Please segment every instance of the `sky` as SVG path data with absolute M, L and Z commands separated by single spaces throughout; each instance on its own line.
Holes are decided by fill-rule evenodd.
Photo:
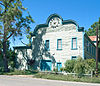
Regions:
M 94 22 L 98 21 L 98 20 L 100 16 L 100 0 L 25 0 L 23 1 L 23 5 L 26 9 L 27 7 L 27 9 L 34 20 L 36 22 L 32 24 L 31 25 L 32 28 L 31 31 L 34 31 L 34 28 L 37 26 L 35 25 L 42 24 L 46 23 L 47 18 L 52 14 L 56 13 L 56 14 L 60 15 L 63 19 L 64 20 L 66 20 L 71 19 L 76 21 L 80 27 L 84 27 L 86 31 L 87 30 L 89 29 Z M 11 48 L 15 46 L 26 46 L 24 45 L 20 42 L 21 41 L 17 39 L 15 42 L 11 39 L 10 38 L 11 44 Z M 22 40 L 24 43 L 28 43 L 28 41 L 25 36 L 24 36 Z M 22 14 L 25 15 L 27 14 Z

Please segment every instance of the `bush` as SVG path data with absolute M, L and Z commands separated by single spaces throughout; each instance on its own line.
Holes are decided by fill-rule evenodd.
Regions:
M 67 60 L 65 64 L 65 71 L 68 72 L 74 72 L 74 69 L 73 71 L 74 67 L 74 66 L 76 62 L 76 60 Z
M 66 70 L 64 69 L 66 68 L 61 67 L 63 68 L 60 68 L 60 70 L 61 72 Z
M 3 72 L 4 71 L 4 67 L 0 67 L 0 72 Z
M 76 73 L 77 73 L 78 77 L 80 77 L 84 74 L 90 74 L 92 70 L 93 71 L 95 72 L 96 68 L 96 63 L 95 59 L 89 59 L 83 60 L 82 57 L 78 56 L 77 60 L 67 60 L 65 64 L 65 71 L 71 73 L 71 72 Z M 100 61 L 98 64 L 98 71 L 100 74 Z
M 85 64 L 84 60 L 80 57 L 79 56 L 74 67 L 74 72 L 77 73 L 78 77 L 81 77 L 85 72 Z
M 55 68 L 52 70 L 56 73 L 59 71 L 57 70 L 59 69 Z
M 86 59 L 85 62 L 85 73 L 90 73 L 91 71 L 95 71 L 96 67 L 96 63 L 94 59 Z

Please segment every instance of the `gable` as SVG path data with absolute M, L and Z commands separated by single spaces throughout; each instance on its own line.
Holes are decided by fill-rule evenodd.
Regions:
M 83 27 L 79 27 L 79 25 L 73 20 L 63 20 L 62 17 L 56 14 L 53 14 L 51 15 L 47 18 L 47 20 L 45 24 L 41 24 L 37 25 L 35 29 L 34 30 L 33 34 L 31 35 L 33 36 L 37 34 L 39 34 L 44 31 L 44 32 L 48 33 L 46 32 L 51 32 L 64 31 L 75 30 L 80 32 L 81 30 L 83 33 L 84 29 Z

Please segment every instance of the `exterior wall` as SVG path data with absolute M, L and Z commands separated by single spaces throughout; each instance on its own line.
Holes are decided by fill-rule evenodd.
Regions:
M 28 66 L 27 61 L 30 59 L 32 59 L 32 50 L 31 49 L 27 49 L 19 48 L 20 49 L 15 49 L 15 53 L 17 53 L 16 64 L 16 68 L 21 69 L 19 70 L 28 69 Z
M 96 59 L 96 47 L 93 42 L 89 39 L 90 38 L 85 35 L 84 40 L 84 55 L 85 59 L 89 59 L 93 58 Z
M 33 44 L 31 45 L 33 45 L 32 49 L 33 53 L 33 58 L 35 58 L 38 64 L 39 65 L 40 65 L 40 61 L 43 59 L 47 60 L 51 60 L 53 64 L 52 67 L 52 69 L 56 66 L 57 62 L 61 62 L 63 67 L 65 65 L 63 64 L 67 61 L 65 60 L 69 60 L 72 59 L 72 56 L 77 56 L 79 55 L 84 58 L 83 55 L 83 40 L 82 42 L 83 36 L 82 38 L 83 34 L 82 32 L 78 32 L 77 30 L 77 26 L 73 24 L 65 24 L 67 25 L 62 25 L 54 29 L 55 28 L 46 27 L 48 28 L 41 28 L 37 31 L 38 33 L 35 37 L 31 38 L 33 39 Z M 77 38 L 77 49 L 75 50 L 70 49 L 72 48 L 72 38 L 75 37 Z M 62 50 L 57 50 L 57 39 L 62 39 Z M 46 51 L 44 45 L 45 47 L 45 40 L 49 40 L 50 42 L 50 50 L 48 51 Z
M 29 66 L 27 65 L 28 61 L 28 59 L 33 59 L 34 61 L 34 65 L 31 66 L 35 69 L 41 70 L 42 67 L 44 71 L 46 66 L 48 70 L 53 70 L 56 66 L 56 68 L 59 67 L 58 69 L 59 71 L 62 66 L 63 68 L 66 61 L 67 60 L 71 60 L 73 55 L 75 57 L 81 56 L 84 59 L 91 58 L 95 58 L 95 54 L 96 50 L 95 51 L 95 46 L 85 33 L 84 30 L 84 28 L 78 26 L 78 25 L 75 21 L 71 20 L 67 20 L 63 21 L 63 19 L 59 16 L 54 14 L 49 17 L 48 18 L 46 24 L 43 24 L 37 25 L 32 36 L 32 50 L 31 48 L 23 47 L 22 48 L 16 47 L 14 51 L 18 53 L 17 61 L 19 66 L 19 69 L 28 69 Z M 76 49 L 72 49 L 72 38 L 76 38 L 77 40 L 77 47 Z M 63 40 L 62 41 L 61 45 L 62 47 L 62 49 L 57 50 L 57 40 L 59 39 Z M 48 51 L 45 47 L 45 44 L 46 40 L 49 40 L 49 47 Z M 56 19 L 55 21 L 55 17 L 57 17 Z M 88 40 L 88 45 L 87 43 Z M 43 68 L 42 66 L 43 64 Z M 52 68 L 49 68 L 50 67 Z

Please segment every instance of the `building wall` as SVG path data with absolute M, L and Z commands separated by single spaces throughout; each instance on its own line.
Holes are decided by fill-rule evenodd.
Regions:
M 71 60 L 73 55 L 75 57 L 81 56 L 84 59 L 91 58 L 95 58 L 95 46 L 84 32 L 84 28 L 78 26 L 78 25 L 75 21 L 71 20 L 67 20 L 63 21 L 63 19 L 59 16 L 55 14 L 54 14 L 50 16 L 49 16 L 47 20 L 46 24 L 43 24 L 37 25 L 33 33 L 32 38 L 32 49 L 30 48 L 18 48 L 18 46 L 15 50 L 18 54 L 17 62 L 20 64 L 19 69 L 28 69 L 27 60 L 29 59 L 33 59 L 35 61 L 33 67 L 35 69 L 41 70 L 42 67 L 43 71 L 46 66 L 48 70 L 53 70 L 54 68 L 59 66 L 58 70 L 60 70 L 60 67 L 64 67 L 66 60 Z M 76 38 L 77 40 L 77 47 L 76 49 L 72 49 L 72 38 Z M 62 40 L 62 44 L 61 45 L 62 47 L 63 48 L 58 50 L 57 47 L 57 40 L 60 39 Z M 46 50 L 45 45 L 46 40 L 49 40 L 49 48 L 50 49 Z M 57 20 L 55 20 L 55 15 L 56 17 Z M 56 25 L 56 24 L 58 24 L 57 28 Z M 54 25 L 54 27 L 51 26 Z M 87 43 L 88 40 L 88 45 Z M 51 68 L 48 67 L 50 66 Z M 88 52 L 87 50 L 88 48 Z
M 96 47 L 94 43 L 90 40 L 88 36 L 87 37 L 85 33 L 84 42 L 84 58 L 87 59 L 92 59 L 92 58 L 96 59 Z
M 41 60 L 43 59 L 48 60 L 52 60 L 53 65 L 57 66 L 56 65 L 57 62 L 61 62 L 63 67 L 65 65 L 63 64 L 67 61 L 65 60 L 71 60 L 72 58 L 72 56 L 79 56 L 79 55 L 83 58 L 84 58 L 83 55 L 83 32 L 78 32 L 77 29 L 78 27 L 76 25 L 72 24 L 65 24 L 67 25 L 62 25 L 54 29 L 55 28 L 46 27 L 48 28 L 39 28 L 37 32 L 39 33 L 34 37 L 32 38 L 33 42 L 32 45 L 33 45 L 32 49 L 33 53 L 32 55 L 34 59 L 35 58 L 39 66 Z M 75 37 L 77 38 L 77 49 L 75 50 L 70 49 L 72 48 L 71 45 L 72 47 L 71 43 L 72 45 L 72 38 Z M 62 50 L 57 50 L 57 39 L 62 39 Z M 49 40 L 50 42 L 50 50 L 48 51 L 45 50 L 45 40 Z
M 20 48 L 18 49 L 19 48 L 15 49 L 15 53 L 17 53 L 16 64 L 16 68 L 21 69 L 19 70 L 28 69 L 28 66 L 27 61 L 30 59 L 32 59 L 32 50 L 30 49 L 25 48 L 27 49 L 24 48 Z

